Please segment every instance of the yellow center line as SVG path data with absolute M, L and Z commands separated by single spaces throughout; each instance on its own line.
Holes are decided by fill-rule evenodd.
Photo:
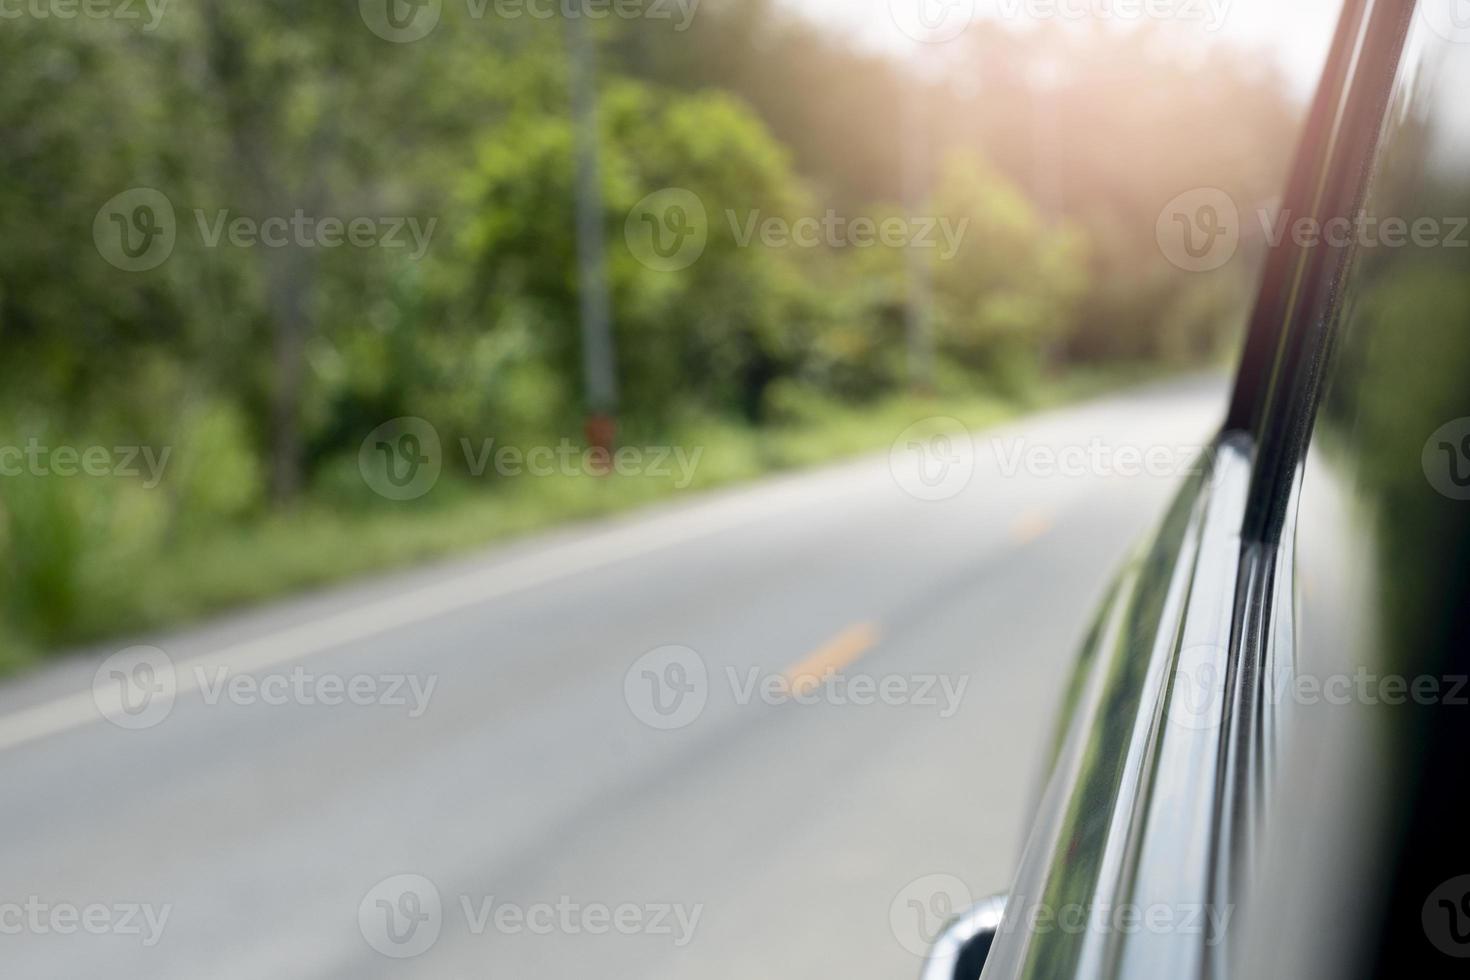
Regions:
M 1028 544 L 1049 532 L 1055 525 L 1055 520 L 1049 512 L 1034 508 L 1021 513 L 1010 526 L 1010 534 L 1015 543 Z
M 829 672 L 834 673 L 851 664 L 879 642 L 880 632 L 874 623 L 865 622 L 856 624 L 846 629 L 783 674 L 786 690 L 798 695 L 807 693 L 817 687 Z

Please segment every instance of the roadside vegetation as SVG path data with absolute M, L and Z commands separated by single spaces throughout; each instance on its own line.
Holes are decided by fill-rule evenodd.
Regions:
M 47 447 L 51 472 L 0 474 L 0 671 L 73 645 L 176 623 L 230 606 L 708 487 L 885 447 L 914 419 L 945 414 L 979 425 L 1128 378 L 1217 361 L 1232 347 L 1249 290 L 1251 249 L 1217 273 L 1188 274 L 1164 261 L 1154 237 L 1160 206 L 1189 187 L 1222 187 L 1243 205 L 1266 200 L 1284 171 L 1296 109 L 1261 63 L 1220 53 L 1203 69 L 1197 52 L 1158 30 L 1075 37 L 1073 32 L 983 27 L 914 69 L 791 17 L 763 0 L 705 0 L 687 32 L 655 19 L 598 22 L 598 143 L 610 306 L 617 349 L 619 444 L 703 450 L 690 479 L 475 474 L 458 446 L 581 444 L 584 418 L 568 64 L 562 23 L 474 17 L 453 3 L 429 37 L 392 44 L 365 27 L 357 2 L 201 1 L 173 6 L 150 31 L 121 20 L 16 19 L 0 31 L 0 323 L 0 448 Z M 443 442 L 445 472 L 430 494 L 387 500 L 362 475 L 363 441 L 385 421 L 428 419 Z M 707 242 L 692 264 L 667 270 L 634 247 L 628 220 L 649 196 L 676 187 L 704 208 Z M 109 202 L 144 187 L 166 198 L 175 234 L 166 260 L 134 271 L 106 246 Z M 917 218 L 951 230 L 936 248 L 856 240 L 851 222 Z M 786 229 L 833 215 L 846 224 L 809 245 L 754 232 L 770 219 Z M 364 220 L 371 243 L 326 246 L 330 225 Z M 240 219 L 260 233 L 274 217 L 291 229 L 283 246 L 230 231 Z M 150 449 L 158 472 L 127 473 L 120 450 Z M 129 206 L 120 216 L 147 232 L 160 213 Z M 74 451 L 82 475 L 58 476 L 56 450 Z M 928 350 L 916 357 L 911 323 L 919 315 Z

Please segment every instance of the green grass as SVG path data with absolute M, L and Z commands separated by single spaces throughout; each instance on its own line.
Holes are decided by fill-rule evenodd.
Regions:
M 896 398 L 859 408 L 818 404 L 803 407 L 782 423 L 758 429 L 718 420 L 686 426 L 667 444 L 704 449 L 691 484 L 680 489 L 674 476 L 562 476 L 470 479 L 446 474 L 429 494 L 417 500 L 332 506 L 311 497 L 292 511 L 238 525 L 174 535 L 166 547 L 144 534 L 131 543 L 114 535 L 85 548 L 77 561 L 65 609 L 48 630 L 26 630 L 0 624 L 0 673 L 13 672 L 69 646 L 184 624 L 210 614 L 377 571 L 422 563 L 561 524 L 600 517 L 760 477 L 887 449 L 898 434 L 918 419 L 947 415 L 979 429 L 1037 409 L 1097 394 L 1160 373 L 1155 369 L 1109 370 L 1105 372 L 1074 372 L 1016 399 L 982 395 Z

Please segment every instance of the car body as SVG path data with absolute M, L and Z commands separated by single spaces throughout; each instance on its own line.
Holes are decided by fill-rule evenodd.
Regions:
M 1347 0 L 1274 225 L 1287 230 L 1270 246 L 1225 425 L 1202 465 L 1112 588 L 1071 679 L 1041 802 L 1003 913 L 965 917 L 938 950 L 926 976 L 972 976 L 982 949 L 985 978 L 1316 978 L 1463 975 L 1470 958 L 1470 848 L 1466 831 L 1470 695 L 1470 234 L 1470 25 L 1448 1 Z

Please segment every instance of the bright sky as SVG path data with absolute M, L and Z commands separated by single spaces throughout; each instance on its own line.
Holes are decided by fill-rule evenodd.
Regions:
M 932 25 L 963 26 L 965 16 L 972 8 L 976 18 L 1009 19 L 1022 23 L 1039 15 L 1075 20 L 1092 12 L 1155 10 L 1172 12 L 1207 38 L 1218 38 L 1223 42 L 1268 49 L 1279 62 L 1303 98 L 1310 95 L 1321 67 L 1342 0 L 783 0 L 790 8 L 854 34 L 869 44 L 901 51 L 921 49 L 898 25 L 901 20 L 913 25 L 921 7 Z

